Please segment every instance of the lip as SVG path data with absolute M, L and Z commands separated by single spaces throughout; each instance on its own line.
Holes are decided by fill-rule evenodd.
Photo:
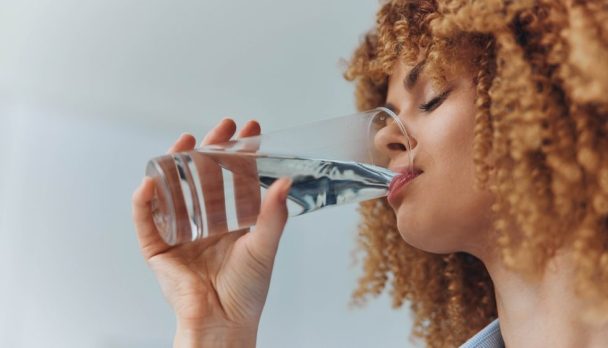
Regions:
M 405 187 L 412 181 L 424 172 L 417 168 L 410 169 L 406 168 L 397 171 L 398 173 L 391 181 L 389 185 L 387 198 L 390 205 L 394 206 L 401 191 Z

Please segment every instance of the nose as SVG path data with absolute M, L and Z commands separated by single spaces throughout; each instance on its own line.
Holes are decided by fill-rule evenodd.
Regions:
M 409 154 L 415 146 L 415 143 L 412 137 L 410 136 L 407 128 L 403 121 L 395 115 L 394 116 L 387 113 L 387 114 L 381 116 L 385 118 L 380 125 L 374 138 L 374 145 L 379 154 L 383 158 L 382 162 L 387 168 L 391 163 L 407 164 Z

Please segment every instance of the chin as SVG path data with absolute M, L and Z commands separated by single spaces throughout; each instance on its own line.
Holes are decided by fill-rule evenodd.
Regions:
M 457 249 L 452 241 L 448 231 L 444 228 L 437 228 L 424 224 L 417 220 L 412 216 L 397 215 L 397 227 L 400 234 L 404 241 L 415 248 L 429 253 L 438 254 L 443 254 L 457 251 Z

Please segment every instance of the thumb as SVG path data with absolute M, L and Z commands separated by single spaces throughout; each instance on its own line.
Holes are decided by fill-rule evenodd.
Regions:
M 288 212 L 286 202 L 286 198 L 293 181 L 288 177 L 283 177 L 272 184 L 269 188 L 262 202 L 259 214 L 253 232 L 248 234 L 251 237 L 248 239 L 250 251 L 257 258 L 266 262 L 272 262 L 277 252 L 279 242 L 288 217 Z

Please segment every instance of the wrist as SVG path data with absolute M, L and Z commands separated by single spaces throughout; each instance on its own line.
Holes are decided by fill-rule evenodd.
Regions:
M 239 328 L 217 327 L 193 328 L 178 322 L 174 343 L 174 348 L 205 348 L 209 347 L 216 348 L 252 348 L 256 346 L 257 328 Z

